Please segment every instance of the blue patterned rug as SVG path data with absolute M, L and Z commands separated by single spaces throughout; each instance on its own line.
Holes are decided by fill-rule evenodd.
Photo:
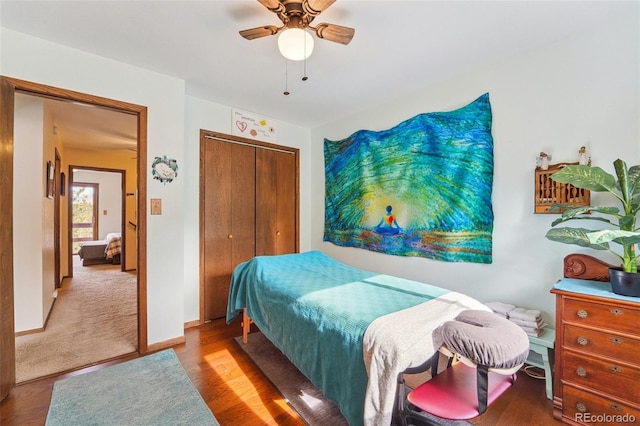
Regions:
M 164 351 L 95 371 L 55 382 L 50 406 L 46 422 L 46 426 L 97 425 L 207 425 L 218 426 L 219 424 L 188 377 L 173 350 L 169 349 Z

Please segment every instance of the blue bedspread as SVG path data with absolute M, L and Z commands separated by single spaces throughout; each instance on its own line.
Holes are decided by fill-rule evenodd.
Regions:
M 237 266 L 232 277 L 226 319 L 229 324 L 246 306 L 248 315 L 260 329 L 292 362 L 300 371 L 322 390 L 326 397 L 336 402 L 350 425 L 361 425 L 363 421 L 363 409 L 367 378 L 363 357 L 362 341 L 365 330 L 373 320 L 383 315 L 423 303 L 448 292 L 442 288 L 361 270 L 341 263 L 317 251 L 277 256 L 260 256 Z

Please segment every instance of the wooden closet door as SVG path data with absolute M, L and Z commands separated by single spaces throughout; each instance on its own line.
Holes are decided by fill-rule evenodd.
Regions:
M 257 149 L 256 154 L 256 255 L 270 255 L 292 253 L 297 251 L 297 161 L 296 155 L 291 153 L 268 149 Z
M 203 246 L 204 280 L 204 320 L 225 317 L 228 298 L 230 281 L 233 270 L 238 264 L 255 256 L 255 148 L 216 140 L 206 140 L 202 154 L 204 160 L 203 169 L 204 173 L 203 228 L 204 242 Z

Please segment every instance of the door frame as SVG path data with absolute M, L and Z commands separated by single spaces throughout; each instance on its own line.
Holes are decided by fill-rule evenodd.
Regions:
M 54 151 L 55 160 L 55 164 L 54 168 L 56 172 L 54 176 L 54 253 L 54 268 L 55 288 L 57 289 L 61 287 L 62 280 L 61 275 L 61 255 L 60 250 L 61 246 L 60 219 L 61 191 L 60 173 L 61 169 L 61 157 L 57 146 Z
M 138 128 L 137 181 L 137 252 L 138 334 L 138 352 L 144 354 L 148 352 L 147 331 L 147 297 L 146 246 L 147 225 L 146 221 L 147 167 L 147 107 L 23 80 L 0 75 L 0 247 L 4 247 L 0 252 L 0 402 L 4 399 L 15 385 L 15 346 L 13 252 L 13 144 L 15 93 L 17 92 L 64 101 L 77 102 L 93 105 L 136 116 Z
M 86 166 L 69 165 L 68 169 L 69 183 L 69 193 L 72 194 L 72 188 L 75 184 L 86 185 L 96 185 L 96 195 L 99 191 L 96 184 L 81 182 L 75 183 L 74 170 L 85 170 L 116 174 L 120 174 L 121 182 L 121 220 L 120 231 L 122 235 L 121 246 L 121 255 L 120 270 L 126 272 L 126 254 L 127 248 L 126 239 L 126 170 L 120 169 L 103 168 Z M 68 200 L 68 209 L 69 213 L 68 218 L 68 264 L 69 276 L 73 277 L 73 260 L 72 235 L 73 231 L 72 226 L 73 219 L 71 214 L 73 201 L 71 195 Z M 99 226 L 99 208 L 97 206 L 95 223 L 96 231 Z M 98 204 L 96 198 L 96 205 Z

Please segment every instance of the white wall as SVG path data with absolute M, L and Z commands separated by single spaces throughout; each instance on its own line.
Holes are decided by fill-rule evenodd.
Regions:
M 182 164 L 184 156 L 184 112 L 185 102 L 183 81 L 36 38 L 2 28 L 0 36 L 2 40 L 1 61 L 3 75 L 127 102 L 148 107 L 148 154 L 147 163 L 150 167 L 155 156 L 167 155 Z M 183 335 L 184 228 L 180 224 L 184 224 L 183 194 L 184 190 L 184 180 L 179 178 L 166 185 L 152 179 L 149 173 L 147 198 L 161 198 L 163 202 L 163 215 L 147 216 L 147 270 L 148 344 L 163 342 Z M 21 216 L 28 217 L 39 212 L 29 211 L 16 204 L 14 208 L 14 217 Z
M 51 198 L 44 198 L 43 194 L 42 208 L 40 211 L 42 225 L 40 238 L 42 250 L 41 291 L 42 304 L 41 311 L 42 318 L 46 321 L 54 301 L 54 293 L 56 290 L 56 272 L 55 241 L 56 233 L 55 224 L 56 206 L 55 199 Z M 54 168 L 55 181 L 53 190 L 54 194 L 58 193 L 59 173 L 56 163 L 56 151 L 59 141 L 58 136 L 54 134 L 53 127 L 53 118 L 50 109 L 45 101 L 42 125 L 42 141 L 43 163 L 40 168 L 44 172 L 46 162 L 50 161 Z M 42 179 L 40 185 L 35 187 L 34 194 L 41 194 L 44 181 Z
M 187 97 L 185 113 L 185 131 L 186 150 L 184 176 L 186 190 L 184 195 L 185 223 L 185 280 L 185 322 L 195 321 L 199 316 L 199 166 L 200 129 L 227 134 L 232 134 L 232 107 L 222 105 L 192 97 Z M 309 188 L 311 180 L 309 172 L 310 167 L 309 146 L 310 131 L 307 129 L 280 121 L 276 122 L 277 139 L 272 143 L 300 149 L 300 251 L 308 251 L 311 245 L 310 232 L 310 193 Z
M 122 175 L 119 173 L 89 170 L 79 170 L 74 172 L 73 176 L 74 182 L 89 183 L 94 183 L 98 184 L 98 239 L 104 239 L 108 233 L 121 232 L 122 228 Z
M 14 211 L 18 205 L 26 211 L 36 212 L 32 215 L 14 215 L 13 227 L 14 241 L 13 245 L 14 255 L 14 298 L 16 305 L 14 312 L 16 332 L 41 328 L 44 324 L 42 280 L 43 263 L 42 248 L 43 222 L 42 218 L 43 202 L 53 200 L 45 199 L 44 186 L 44 166 L 46 162 L 43 157 L 43 117 L 44 109 L 42 99 L 26 96 L 16 96 L 14 136 L 16 143 L 14 147 L 14 188 L 13 195 Z
M 631 164 L 640 164 L 640 111 L 639 16 L 626 16 L 579 35 L 464 74 L 391 102 L 368 109 L 312 130 L 311 199 L 312 246 L 346 263 L 374 271 L 403 277 L 444 287 L 470 295 L 482 301 L 498 300 L 544 311 L 548 322 L 555 317 L 554 297 L 549 292 L 553 283 L 563 275 L 562 259 L 566 254 L 582 251 L 577 247 L 552 242 L 543 237 L 557 215 L 535 215 L 533 200 L 535 158 L 541 150 L 552 154 L 554 161 L 577 161 L 578 147 L 586 145 L 594 164 L 613 172 L 612 163 L 619 156 Z M 493 263 L 488 265 L 440 262 L 421 258 L 396 257 L 322 242 L 324 218 L 324 181 L 323 138 L 334 140 L 343 139 L 359 129 L 379 130 L 387 129 L 419 113 L 452 110 L 463 106 L 486 92 L 490 93 L 493 114 L 494 164 L 493 206 L 494 210 Z M 600 194 L 593 194 L 592 202 L 597 203 Z
M 54 217 L 55 201 L 46 196 L 46 165 L 48 161 L 55 165 L 55 152 L 59 140 L 52 130 L 53 125 L 51 112 L 42 98 L 18 93 L 15 98 L 14 137 L 14 190 L 13 199 L 14 211 L 29 212 L 29 214 L 14 215 L 13 227 L 14 239 L 14 299 L 16 308 L 14 314 L 16 332 L 36 330 L 42 328 L 53 304 L 56 287 L 55 276 L 55 224 Z

